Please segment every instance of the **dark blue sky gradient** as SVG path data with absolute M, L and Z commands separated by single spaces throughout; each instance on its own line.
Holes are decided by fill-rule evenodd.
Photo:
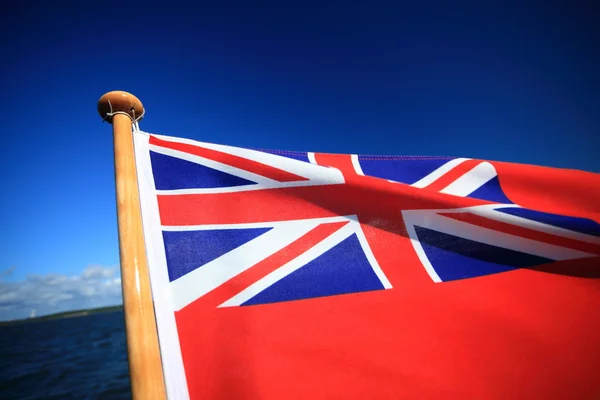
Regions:
M 146 131 L 239 146 L 343 153 L 460 156 L 600 171 L 600 91 L 597 5 L 571 2 L 558 3 L 498 2 L 487 1 L 453 2 L 407 2 L 319 5 L 266 7 L 219 2 L 160 6 L 123 2 L 112 9 L 108 2 L 71 4 L 57 2 L 44 6 L 13 2 L 0 16 L 0 40 L 3 52 L 0 105 L 3 124 L 0 170 L 4 191 L 0 217 L 4 225 L 0 269 L 16 266 L 13 275 L 5 279 L 19 280 L 32 273 L 79 274 L 87 264 L 116 265 L 118 261 L 111 127 L 101 122 L 96 110 L 97 99 L 108 90 L 122 89 L 137 94 L 148 111 L 140 126 Z

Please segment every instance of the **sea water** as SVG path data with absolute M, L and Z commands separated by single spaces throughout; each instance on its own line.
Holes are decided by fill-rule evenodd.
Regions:
M 123 312 L 117 311 L 62 319 L 34 321 L 10 325 L 0 326 L 0 399 L 131 399 L 130 385 Z

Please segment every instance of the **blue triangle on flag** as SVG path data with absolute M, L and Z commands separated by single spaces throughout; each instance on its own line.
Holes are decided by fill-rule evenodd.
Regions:
M 420 243 L 430 263 L 442 281 L 448 281 L 475 277 L 509 271 L 514 269 L 539 265 L 554 261 L 550 259 L 466 239 L 417 226 L 414 227 Z
M 255 182 L 196 163 L 174 157 L 151 151 L 150 153 L 156 189 L 161 190 L 187 189 L 196 188 L 220 188 L 256 184 Z
M 408 184 L 413 184 L 453 159 L 450 158 L 404 159 L 406 158 L 394 159 L 391 156 L 383 160 L 376 157 L 359 155 L 358 158 L 362 171 L 366 175 Z
M 529 209 L 517 207 L 498 208 L 495 210 L 508 214 L 553 226 L 581 233 L 600 237 L 600 224 L 590 219 L 554 214 L 547 213 Z
M 342 242 L 272 285 L 241 305 L 254 305 L 288 301 L 384 289 L 382 284 L 365 255 L 365 254 L 355 233 Z
M 493 202 L 509 204 L 514 204 L 505 194 L 502 189 L 498 176 L 491 179 L 490 180 L 473 192 L 466 197 L 476 198 Z
M 168 272 L 170 281 L 172 281 L 208 263 L 263 234 L 273 228 L 253 228 L 249 229 L 226 229 L 191 231 L 163 231 L 163 237 L 165 245 Z

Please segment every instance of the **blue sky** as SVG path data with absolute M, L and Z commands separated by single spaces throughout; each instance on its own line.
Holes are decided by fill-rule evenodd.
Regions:
M 102 123 L 96 111 L 97 98 L 109 90 L 121 89 L 135 93 L 148 110 L 141 129 L 152 132 L 238 146 L 343 153 L 461 156 L 555 166 L 600 172 L 600 77 L 600 53 L 596 43 L 598 6 L 576 6 L 571 2 L 553 4 L 482 2 L 439 2 L 406 3 L 302 4 L 272 7 L 235 4 L 136 5 L 134 1 L 112 8 L 106 3 L 55 4 L 47 9 L 32 3 L 15 3 L 0 16 L 0 40 L 3 52 L 0 105 L 3 124 L 0 171 L 5 190 L 0 210 L 4 231 L 0 256 L 0 320 L 26 316 L 32 307 L 45 312 L 118 302 L 118 248 L 115 210 L 111 126 Z

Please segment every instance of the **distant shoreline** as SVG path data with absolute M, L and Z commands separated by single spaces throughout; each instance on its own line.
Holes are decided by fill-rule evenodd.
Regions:
M 25 323 L 33 323 L 47 320 L 60 319 L 80 317 L 94 314 L 114 312 L 124 310 L 122 305 L 117 306 L 112 306 L 88 309 L 83 309 L 56 313 L 42 316 L 38 317 L 18 319 L 14 320 L 4 321 L 0 321 L 0 326 L 13 325 Z

